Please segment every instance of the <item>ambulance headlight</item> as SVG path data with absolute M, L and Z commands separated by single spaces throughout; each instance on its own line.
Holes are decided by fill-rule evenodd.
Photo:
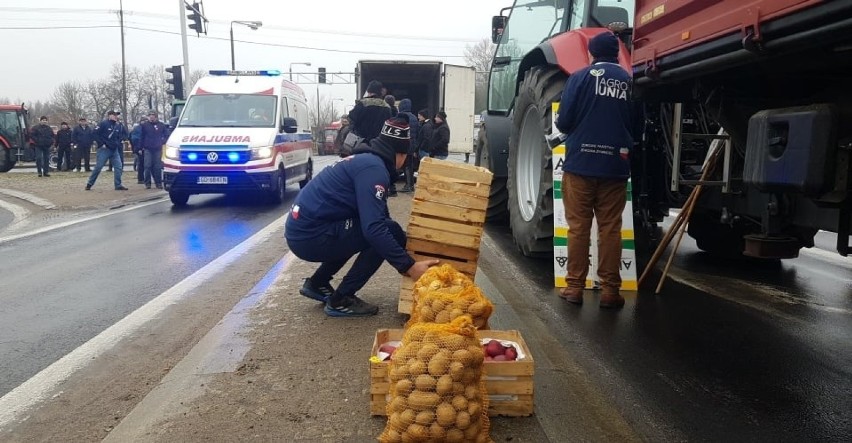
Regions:
M 273 152 L 271 147 L 261 147 L 252 149 L 252 159 L 266 159 L 272 156 Z
M 179 148 L 175 147 L 167 146 L 165 152 L 165 157 L 171 159 L 179 159 L 180 155 L 180 151 Z

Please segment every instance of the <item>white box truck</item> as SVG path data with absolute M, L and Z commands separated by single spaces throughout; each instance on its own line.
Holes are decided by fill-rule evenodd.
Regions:
M 439 61 L 409 61 L 361 60 L 356 68 L 356 77 L 357 97 L 362 97 L 368 83 L 373 80 L 379 80 L 398 101 L 408 97 L 412 102 L 412 112 L 416 114 L 421 109 L 427 109 L 433 115 L 438 111 L 442 110 L 446 113 L 451 135 L 449 146 L 449 153 L 462 153 L 468 155 L 473 151 L 474 104 L 475 86 L 475 68 L 471 67 L 445 64 Z

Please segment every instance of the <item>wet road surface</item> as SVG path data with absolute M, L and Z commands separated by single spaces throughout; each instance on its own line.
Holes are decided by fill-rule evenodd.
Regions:
M 659 295 L 648 292 L 627 296 L 627 305 L 618 312 L 598 309 L 597 296 L 588 290 L 582 308 L 560 300 L 552 286 L 551 261 L 525 259 L 516 251 L 507 228 L 491 227 L 487 230 L 501 250 L 509 252 L 508 261 L 519 270 L 518 279 L 529 279 L 534 291 L 519 292 L 512 304 L 532 310 L 618 406 L 632 427 L 647 439 L 703 441 L 812 441 L 817 440 L 848 441 L 852 439 L 852 294 L 852 262 L 829 251 L 805 253 L 797 260 L 767 262 L 717 260 L 697 250 L 691 240 L 684 239 L 675 261 L 674 280 L 669 280 Z M 489 269 L 492 278 L 506 269 Z M 833 245 L 829 234 L 822 239 Z M 659 273 L 650 280 L 656 283 Z

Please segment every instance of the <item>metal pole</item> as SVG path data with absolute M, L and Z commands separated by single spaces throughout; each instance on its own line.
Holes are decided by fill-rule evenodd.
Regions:
M 187 27 L 184 0 L 178 0 L 182 42 L 183 60 L 183 74 L 184 83 L 189 82 L 190 70 L 188 55 L 188 50 Z
M 125 43 L 123 13 L 123 0 L 120 0 L 120 7 L 119 14 L 120 20 L 121 42 L 122 71 L 121 104 L 121 111 L 126 122 L 128 117 L 127 112 L 126 77 L 125 45 Z
M 289 67 L 289 79 L 292 83 L 293 78 L 292 80 L 292 64 L 290 64 Z
M 235 71 L 235 65 L 234 44 L 233 23 L 234 22 L 231 22 L 230 27 L 230 38 L 231 60 L 231 65 L 232 71 Z

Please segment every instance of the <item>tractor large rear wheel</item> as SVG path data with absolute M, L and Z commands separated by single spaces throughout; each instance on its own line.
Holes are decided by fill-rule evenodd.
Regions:
M 559 101 L 567 76 L 555 67 L 534 67 L 527 72 L 520 86 L 516 101 L 511 134 L 509 144 L 508 177 L 507 181 L 509 217 L 514 241 L 524 255 L 534 257 L 550 257 L 553 249 L 553 186 L 551 152 L 546 137 L 552 133 L 552 102 Z
M 508 209 L 507 205 L 508 195 L 506 187 L 507 177 L 495 177 L 494 176 L 491 182 L 488 206 L 486 212 L 486 222 L 496 224 L 505 224 L 508 219 Z M 494 171 L 493 159 L 487 141 L 484 130 L 480 130 L 479 137 L 477 143 L 475 157 L 475 165 L 485 167 L 491 171 Z

